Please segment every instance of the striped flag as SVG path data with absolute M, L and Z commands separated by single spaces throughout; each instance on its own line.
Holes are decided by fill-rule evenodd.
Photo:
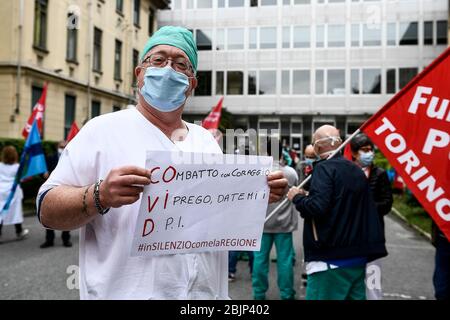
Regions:
M 42 147 L 41 140 L 38 129 L 37 122 L 36 119 L 32 125 L 30 132 L 25 143 L 24 149 L 21 155 L 19 168 L 16 175 L 12 188 L 5 204 L 0 214 L 4 214 L 8 211 L 18 185 L 23 179 L 47 172 L 47 168 L 44 153 Z

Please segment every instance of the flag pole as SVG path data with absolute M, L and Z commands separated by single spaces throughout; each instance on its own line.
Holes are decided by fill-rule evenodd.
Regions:
M 333 157 L 345 147 L 361 130 L 357 129 L 354 133 L 347 138 L 341 145 L 328 156 L 326 160 L 327 160 Z M 265 218 L 265 222 L 267 222 L 273 215 L 277 214 L 280 209 L 289 201 L 286 197 L 276 208 L 272 210 L 270 214 Z M 302 181 L 302 182 L 296 187 L 301 188 L 311 179 L 311 175 L 310 175 Z

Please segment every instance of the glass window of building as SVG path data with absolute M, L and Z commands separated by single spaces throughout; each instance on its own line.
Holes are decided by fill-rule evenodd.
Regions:
M 197 8 L 212 8 L 212 1 L 210 0 L 197 0 Z
M 216 50 L 225 50 L 225 29 L 217 29 L 216 32 L 216 46 L 215 44 Z
M 396 23 L 388 23 L 387 25 L 387 29 L 386 33 L 387 37 L 386 36 L 388 46 L 396 46 L 397 44 L 397 36 Z
M 196 39 L 197 49 L 200 50 L 212 50 L 212 30 L 210 29 L 202 29 L 204 30 L 197 29 L 196 32 Z
M 102 30 L 98 29 L 99 28 L 94 27 L 94 42 L 93 63 L 93 70 L 96 71 L 101 71 L 102 63 Z
M 224 71 L 216 71 L 216 95 L 223 95 L 225 91 L 224 90 Z
M 76 97 L 68 94 L 66 94 L 65 97 L 65 101 L 64 122 L 64 139 L 66 139 L 72 125 L 75 120 L 76 104 Z
M 260 30 L 260 49 L 267 49 L 276 48 L 277 46 L 277 39 L 276 35 L 277 31 L 276 27 L 261 27 Z
M 400 68 L 399 71 L 399 89 L 401 89 L 405 86 L 416 76 L 418 72 L 418 68 Z
M 324 79 L 324 70 L 316 70 L 315 75 L 315 93 L 318 94 L 324 94 L 325 90 L 324 88 L 325 84 Z
M 171 8 L 176 9 L 181 9 L 181 0 L 172 0 L 171 3 Z M 123 5 L 123 0 L 119 1 L 122 2 Z M 121 9 L 120 11 L 122 11 Z
M 194 0 L 187 0 L 187 4 L 186 5 L 187 9 L 193 9 L 194 7 Z
M 244 30 L 241 28 L 229 28 L 227 34 L 228 39 L 227 44 L 227 49 L 230 50 L 243 49 L 244 47 Z
M 334 95 L 341 95 L 345 94 L 345 70 L 343 69 L 332 69 L 327 71 L 327 94 Z
M 381 92 L 381 69 L 363 69 L 362 72 L 362 78 L 363 94 L 380 94 Z
M 243 93 L 243 79 L 244 75 L 242 71 L 227 71 L 227 95 L 242 95 Z
M 291 4 L 291 0 L 283 0 L 283 5 L 290 5 Z
M 71 61 L 77 61 L 77 47 L 78 29 L 78 25 L 79 17 L 74 13 L 69 13 L 68 18 L 67 29 L 67 33 L 66 56 L 66 60 Z
M 358 69 L 351 69 L 350 76 L 351 85 L 350 92 L 352 94 L 360 94 L 360 70 Z
M 447 45 L 448 43 L 448 25 L 447 21 L 437 21 L 437 36 L 436 43 L 439 45 Z
M 325 33 L 325 26 L 323 25 L 319 25 L 317 26 L 316 27 L 316 47 L 318 48 L 322 48 L 324 47 Z
M 210 71 L 199 71 L 198 70 L 197 75 L 198 84 L 194 92 L 195 97 L 196 96 L 211 96 L 212 92 L 212 72 Z
M 418 23 L 416 22 L 404 22 L 400 23 L 400 45 L 418 45 Z
M 249 49 L 256 49 L 257 47 L 257 28 L 252 27 L 254 28 L 249 28 Z
M 286 94 L 284 95 L 290 94 L 290 71 L 288 70 L 282 70 L 281 77 L 281 94 Z
M 277 5 L 277 0 L 260 0 L 261 2 L 261 6 L 272 6 Z
M 380 46 L 381 44 L 381 25 L 379 24 L 364 24 L 363 27 L 363 45 L 366 46 Z
M 295 26 L 293 30 L 294 49 L 295 48 L 310 48 L 310 27 L 308 26 Z
M 257 7 L 258 5 L 258 1 L 260 0 L 250 0 L 250 7 Z
M 91 106 L 91 119 L 100 115 L 101 111 L 101 103 L 98 101 L 92 101 Z
M 217 6 L 219 7 L 217 8 L 224 8 L 225 6 L 225 0 L 218 0 Z
M 140 26 L 140 11 L 141 5 L 140 0 L 134 0 L 133 13 L 133 21 L 135 26 Z
M 396 92 L 396 69 L 387 69 L 386 72 L 386 93 L 389 94 L 395 94 Z
M 48 0 L 35 0 L 34 20 L 34 24 L 33 45 L 37 47 L 42 49 L 46 49 L 47 29 Z
M 291 27 L 289 26 L 284 26 L 282 29 L 282 48 L 289 48 L 291 47 L 290 42 L 291 44 Z
M 433 45 L 433 33 L 434 35 L 433 28 L 433 21 L 425 21 L 424 24 L 424 45 Z
M 352 24 L 351 27 L 351 46 L 354 47 L 359 47 L 360 45 L 360 24 Z
M 345 25 L 328 25 L 328 47 L 344 47 L 345 45 Z
M 228 7 L 244 7 L 245 1 L 246 0 L 228 0 Z
M 247 88 L 248 92 L 248 95 L 256 95 L 257 89 L 257 72 L 255 71 L 248 71 L 248 84 Z
M 310 94 L 310 71 L 308 70 L 294 70 L 293 73 L 293 94 Z
M 297 5 L 306 4 L 310 4 L 311 2 L 311 0 L 294 0 L 294 4 Z
M 121 80 L 121 68 L 122 62 L 121 64 L 122 58 L 122 42 L 116 39 L 115 41 L 115 45 L 114 64 L 114 80 Z
M 276 94 L 276 71 L 274 70 L 267 71 L 265 70 L 260 70 L 259 73 L 259 88 L 258 93 L 261 95 L 265 94 L 267 95 L 271 95 Z

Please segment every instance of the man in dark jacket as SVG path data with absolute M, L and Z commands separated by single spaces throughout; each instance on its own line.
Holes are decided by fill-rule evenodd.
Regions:
M 374 156 L 374 144 L 365 133 L 360 133 L 351 140 L 350 145 L 352 155 L 352 159 L 362 170 L 368 179 L 371 192 L 374 199 L 377 211 L 377 215 L 383 228 L 383 237 L 384 235 L 384 216 L 388 214 L 391 210 L 393 201 L 391 186 L 388 176 L 385 170 L 376 166 L 373 164 Z M 378 300 L 382 299 L 381 277 L 381 262 L 379 258 L 367 265 L 366 276 L 366 295 L 368 300 Z
M 300 188 L 292 187 L 288 194 L 288 198 L 294 203 L 304 220 L 303 241 L 308 281 L 306 299 L 311 300 L 334 300 L 353 299 L 364 300 L 366 297 L 364 280 L 366 263 L 387 255 L 382 228 L 370 190 L 368 182 L 361 169 L 353 163 L 338 155 L 329 160 L 324 161 L 341 143 L 338 130 L 332 126 L 326 125 L 319 128 L 313 135 L 313 145 L 316 153 L 322 160 L 315 163 L 309 193 Z

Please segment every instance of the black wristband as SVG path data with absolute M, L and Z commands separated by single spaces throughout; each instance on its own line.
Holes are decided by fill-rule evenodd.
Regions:
M 102 215 L 106 214 L 109 210 L 111 208 L 103 208 L 100 202 L 99 188 L 101 183 L 104 181 L 102 180 L 100 180 L 96 182 L 94 186 L 94 190 L 93 194 L 94 202 L 96 208 L 99 214 Z

